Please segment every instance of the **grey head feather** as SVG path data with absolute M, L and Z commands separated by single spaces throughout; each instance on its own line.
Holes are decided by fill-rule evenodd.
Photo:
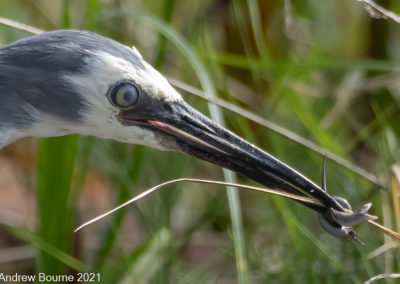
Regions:
M 26 128 L 36 122 L 29 109 L 33 108 L 38 111 L 61 118 L 65 120 L 79 122 L 86 108 L 85 99 L 65 80 L 64 75 L 77 75 L 87 73 L 86 65 L 93 53 L 99 51 L 106 52 L 114 56 L 121 57 L 142 68 L 142 61 L 135 52 L 131 51 L 128 47 L 110 39 L 91 32 L 70 30 L 57 30 L 26 38 L 0 48 L 0 129 L 15 128 Z

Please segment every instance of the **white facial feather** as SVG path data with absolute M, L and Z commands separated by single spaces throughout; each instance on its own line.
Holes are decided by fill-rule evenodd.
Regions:
M 182 100 L 181 96 L 173 89 L 164 77 L 146 62 L 139 57 L 142 66 L 137 66 L 126 60 L 109 54 L 104 52 L 98 52 L 93 54 L 87 64 L 86 74 L 74 75 L 65 75 L 65 77 L 84 98 L 88 104 L 88 109 L 83 115 L 83 124 L 67 126 L 73 128 L 74 132 L 85 135 L 91 135 L 105 138 L 109 138 L 124 142 L 135 144 L 141 144 L 160 149 L 164 149 L 155 138 L 154 133 L 148 130 L 139 127 L 122 125 L 118 118 L 119 110 L 110 104 L 106 95 L 110 87 L 123 80 L 130 80 L 137 84 L 148 95 L 171 102 Z

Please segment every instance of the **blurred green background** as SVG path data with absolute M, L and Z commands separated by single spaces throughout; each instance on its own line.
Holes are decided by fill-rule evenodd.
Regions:
M 0 272 L 26 274 L 45 272 L 49 274 L 75 274 L 80 271 L 99 273 L 103 283 L 360 283 L 377 274 L 400 271 L 400 249 L 379 231 L 365 223 L 357 227 L 358 235 L 368 246 L 338 240 L 322 231 L 313 212 L 291 201 L 245 190 L 240 192 L 240 207 L 229 201 L 224 187 L 199 184 L 181 184 L 170 186 L 119 212 L 74 234 L 72 230 L 83 222 L 117 205 L 148 188 L 169 179 L 191 177 L 224 180 L 221 168 L 177 153 L 161 152 L 147 148 L 88 137 L 71 136 L 40 140 L 24 139 L 0 151 Z M 395 227 L 400 221 L 394 218 L 392 204 L 391 167 L 400 161 L 400 86 L 396 69 L 400 54 L 400 25 L 389 20 L 372 18 L 358 1 L 340 0 L 268 0 L 162 0 L 23 1 L 1 0 L 0 16 L 46 30 L 66 28 L 91 30 L 137 48 L 145 59 L 166 75 L 189 85 L 215 94 L 313 142 L 361 167 L 379 178 L 385 189 L 334 163 L 328 161 L 328 189 L 331 194 L 346 197 L 356 208 L 367 202 L 373 202 L 372 213 L 388 226 Z M 320 155 L 233 112 L 222 110 L 227 127 L 297 169 L 320 184 L 322 163 Z M 30 34 L 0 25 L 0 44 L 4 45 Z M 187 102 L 209 116 L 208 102 L 181 90 Z M 400 1 L 386 0 L 378 3 L 400 14 Z M 238 182 L 252 184 L 249 180 L 239 177 Z

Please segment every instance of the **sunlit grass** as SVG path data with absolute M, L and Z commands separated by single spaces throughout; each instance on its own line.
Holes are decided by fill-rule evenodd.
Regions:
M 84 191 L 86 171 L 101 173 L 109 186 L 112 198 L 108 204 L 113 208 L 142 190 L 165 180 L 186 176 L 222 179 L 220 168 L 174 153 L 162 153 L 139 146 L 131 146 L 109 141 L 71 136 L 40 141 L 38 161 L 38 232 L 34 233 L 16 228 L 9 229 L 18 238 L 32 245 L 39 251 L 32 265 L 38 270 L 54 273 L 83 270 L 101 272 L 103 283 L 131 283 L 135 281 L 196 283 L 249 281 L 271 283 L 358 283 L 387 270 L 398 271 L 400 261 L 397 253 L 390 262 L 382 255 L 369 259 L 366 255 L 382 244 L 382 235 L 366 225 L 358 226 L 359 237 L 368 244 L 366 248 L 336 240 L 322 232 L 313 213 L 292 202 L 260 194 L 241 192 L 243 214 L 234 206 L 229 210 L 228 201 L 221 188 L 191 185 L 190 195 L 174 188 L 161 192 L 99 224 L 96 236 L 88 230 L 73 235 L 72 230 L 80 220 L 94 216 L 80 216 L 78 205 Z M 306 38 L 295 38 L 284 22 L 284 7 L 279 4 L 269 6 L 261 1 L 233 1 L 232 5 L 218 6 L 216 1 L 139 1 L 124 8 L 99 1 L 61 1 L 59 6 L 49 3 L 28 3 L 5 1 L 0 4 L 0 15 L 44 29 L 74 27 L 88 29 L 116 39 L 126 44 L 135 44 L 146 58 L 166 74 L 241 106 L 299 135 L 379 176 L 386 175 L 388 184 L 391 166 L 399 161 L 399 111 L 398 88 L 391 81 L 372 91 L 366 90 L 352 100 L 329 127 L 321 123 L 335 103 L 338 87 L 350 72 L 360 69 L 367 77 L 398 70 L 396 59 L 392 54 L 376 55 L 377 50 L 387 45 L 396 50 L 395 37 L 389 32 L 379 41 L 368 42 L 366 34 L 351 31 L 372 31 L 370 25 L 377 25 L 358 7 L 349 3 L 332 1 L 315 5 L 315 1 L 293 1 L 292 11 L 298 34 L 310 36 Z M 320 182 L 322 160 L 319 155 L 250 121 L 242 116 L 219 110 L 212 106 L 210 112 L 215 120 L 225 118 L 227 127 L 296 168 L 315 181 Z M 346 197 L 356 207 L 369 201 L 374 203 L 374 214 L 381 215 L 382 199 L 376 186 L 347 169 L 328 162 L 328 189 L 331 194 Z M 1 28 L 1 43 L 6 43 L 27 35 L 9 28 Z M 209 106 L 185 92 L 184 97 L 206 114 Z M 398 33 L 398 27 L 381 19 L 380 23 Z M 128 237 L 125 232 L 131 225 L 138 230 Z M 95 243 L 92 248 L 86 247 L 85 236 Z M 342 11 L 352 11 L 341 24 Z M 238 88 L 233 81 L 238 81 L 247 88 Z M 250 182 L 239 177 L 240 182 Z

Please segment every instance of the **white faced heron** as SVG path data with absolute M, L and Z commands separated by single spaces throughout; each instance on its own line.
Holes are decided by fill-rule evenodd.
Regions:
M 0 148 L 20 138 L 28 136 L 41 137 L 57 136 L 75 133 L 113 139 L 128 143 L 140 144 L 163 150 L 181 151 L 196 157 L 235 171 L 270 188 L 311 197 L 319 201 L 321 205 L 304 204 L 324 216 L 324 229 L 342 231 L 342 224 L 336 220 L 331 212 L 347 212 L 343 204 L 305 177 L 290 167 L 229 131 L 220 126 L 188 105 L 160 73 L 155 70 L 144 60 L 136 49 L 128 47 L 110 39 L 88 31 L 61 30 L 48 32 L 12 43 L 0 49 Z

